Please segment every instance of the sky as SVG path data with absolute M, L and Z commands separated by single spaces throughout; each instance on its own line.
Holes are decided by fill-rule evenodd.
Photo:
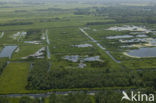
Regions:
M 156 2 L 156 0 L 0 0 L 0 2 L 119 2 L 117 3 L 122 2 L 141 2 L 139 3 L 146 2 Z

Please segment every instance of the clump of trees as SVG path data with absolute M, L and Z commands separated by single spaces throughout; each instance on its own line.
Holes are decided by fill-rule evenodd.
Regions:
M 43 31 L 40 29 L 31 29 L 27 31 L 27 36 L 26 34 L 25 39 L 39 40 L 40 40 L 40 38 L 42 34 L 41 32 Z
M 62 67 L 61 68 L 53 69 L 53 70 L 48 72 L 49 65 L 48 61 L 39 61 L 35 62 L 32 70 L 29 75 L 28 79 L 28 83 L 26 87 L 28 89 L 44 90 L 51 89 L 58 89 L 77 88 L 92 88 L 111 87 L 121 87 L 134 86 L 135 84 L 135 74 L 131 75 L 131 73 L 118 71 L 115 72 L 111 71 L 110 70 L 109 65 L 106 69 L 105 67 L 100 69 L 93 70 L 83 69 L 66 69 Z M 96 64 L 97 65 L 96 61 L 95 63 L 91 64 L 92 65 Z M 99 64 L 99 66 L 103 66 L 103 64 Z
M 33 68 L 30 73 L 28 79 L 28 83 L 26 87 L 27 89 L 34 90 L 39 90 L 58 89 L 63 89 L 82 88 L 93 88 L 112 87 L 137 87 L 144 88 L 151 87 L 156 88 L 156 74 L 155 76 L 156 71 L 151 71 L 153 72 L 148 71 L 144 71 L 126 70 L 117 70 L 115 71 L 108 67 L 104 68 L 96 69 L 69 69 L 71 68 L 66 69 L 63 67 L 52 69 L 52 71 L 49 71 L 49 65 L 48 61 L 36 61 L 34 64 Z M 97 65 L 96 61 L 95 63 L 91 64 L 92 65 L 96 64 Z M 103 64 L 99 64 L 99 66 L 103 66 Z
M 52 94 L 49 98 L 49 103 L 92 103 L 91 97 L 85 93 L 78 93 L 74 94 L 70 93 L 69 94 L 65 96 L 66 95 L 58 95 Z
M 9 103 L 9 99 L 5 97 L 0 97 L 0 103 Z
M 35 98 L 33 99 L 29 97 L 21 97 L 19 101 L 19 103 L 44 103 L 43 100 L 44 99 Z
M 88 15 L 92 14 L 91 10 L 90 12 L 91 8 L 86 8 L 84 9 L 75 9 L 74 14 L 77 15 Z
M 48 75 L 50 74 L 48 74 L 49 64 L 47 61 L 42 60 L 40 61 L 36 61 L 33 65 L 33 67 L 30 73 L 29 74 L 28 79 L 28 83 L 26 87 L 28 89 L 41 89 L 43 90 L 50 89 L 49 83 L 50 83 L 48 76 L 49 77 Z

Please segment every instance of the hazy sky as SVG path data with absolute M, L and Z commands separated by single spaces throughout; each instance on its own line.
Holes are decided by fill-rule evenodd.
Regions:
M 27 1 L 32 2 L 61 2 L 59 1 L 64 2 L 69 2 L 70 1 L 75 2 L 73 1 L 78 2 L 156 2 L 156 0 L 0 0 L 2 2 L 29 2 Z

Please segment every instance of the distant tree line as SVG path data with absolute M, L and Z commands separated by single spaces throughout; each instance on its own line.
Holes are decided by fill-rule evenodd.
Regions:
M 49 22 L 60 21 L 61 19 L 57 17 L 55 18 L 48 19 L 44 19 L 38 20 L 41 22 Z
M 32 22 L 10 22 L 12 23 L 8 23 L 0 24 L 0 26 L 10 26 L 23 25 L 32 25 L 34 23 Z
M 117 22 L 114 21 L 110 21 L 106 22 L 87 22 L 86 25 L 102 25 L 109 24 L 113 24 Z
M 89 10 L 92 8 L 86 8 L 84 9 L 75 9 L 75 10 L 74 14 L 77 15 L 89 15 L 93 13 Z
M 156 22 L 156 17 L 155 19 L 156 13 L 156 7 L 152 6 L 139 7 L 131 6 L 116 6 L 112 7 L 94 7 L 90 8 L 76 9 L 74 13 L 76 15 L 89 15 L 102 16 L 106 17 L 107 15 L 110 19 L 114 19 L 116 21 L 114 22 L 113 23 L 117 22 L 115 23 L 144 23 L 155 24 Z M 87 25 L 102 25 L 106 23 L 100 22 L 102 23 L 98 22 L 94 22 L 92 23 L 87 23 Z M 110 23 L 111 23 L 111 22 L 107 22 Z

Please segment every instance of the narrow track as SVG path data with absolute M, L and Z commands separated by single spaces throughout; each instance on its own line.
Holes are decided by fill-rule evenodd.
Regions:
M 113 61 L 117 63 L 121 63 L 121 62 L 113 57 L 107 49 L 106 51 L 106 47 L 105 49 L 101 44 L 96 41 L 98 40 L 96 40 L 92 37 L 85 31 L 81 28 L 79 28 L 81 32 L 89 38 L 92 42 L 96 43 L 96 45 L 100 48 L 105 51 L 105 52 Z

